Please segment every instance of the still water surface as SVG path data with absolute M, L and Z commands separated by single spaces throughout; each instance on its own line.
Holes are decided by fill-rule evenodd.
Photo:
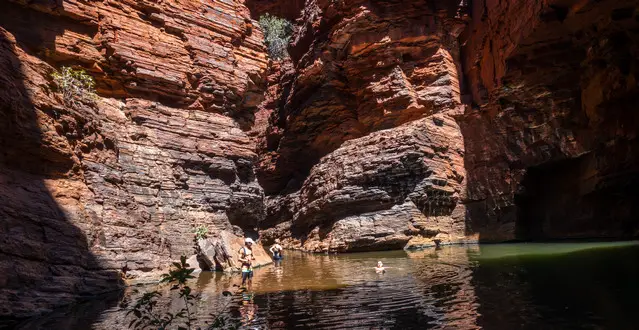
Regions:
M 235 290 L 234 284 L 240 283 L 238 277 L 215 273 L 202 273 L 194 284 L 203 297 L 197 307 L 200 317 L 220 311 L 242 325 L 243 329 L 280 329 L 284 328 L 337 329 L 637 329 L 639 308 L 639 244 L 635 242 L 610 243 L 538 243 L 471 246 L 453 246 L 415 252 L 398 251 L 333 255 L 312 255 L 289 251 L 281 262 L 256 270 L 251 295 L 238 294 L 225 298 L 220 295 L 221 290 Z M 66 311 L 63 317 L 44 319 L 26 324 L 22 328 L 99 329 L 124 327 L 123 309 L 117 306 L 105 307 L 90 317 L 85 303 L 83 312 Z M 390 269 L 378 275 L 373 268 L 379 259 Z M 56 323 L 66 319 L 66 324 Z

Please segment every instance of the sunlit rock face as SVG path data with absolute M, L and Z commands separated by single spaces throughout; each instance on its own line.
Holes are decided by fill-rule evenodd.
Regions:
M 194 253 L 194 229 L 205 225 L 213 238 L 222 229 L 239 239 L 254 229 L 264 216 L 263 192 L 254 175 L 255 146 L 243 128 L 251 124 L 252 113 L 262 99 L 267 61 L 260 30 L 240 2 L 228 1 L 108 1 L 92 2 L 70 0 L 49 2 L 3 2 L 0 17 L 0 232 L 0 316 L 17 318 L 36 314 L 80 298 L 119 288 L 124 279 L 142 279 L 165 270 L 171 261 Z M 95 104 L 65 104 L 51 82 L 51 72 L 63 65 L 82 67 L 95 78 L 99 96 Z
M 466 149 L 465 163 L 468 176 L 468 193 L 464 202 L 467 206 L 469 232 L 478 233 L 481 240 L 496 240 L 583 237 L 630 237 L 639 235 L 637 181 L 639 177 L 639 144 L 637 140 L 638 115 L 636 109 L 639 104 L 637 77 L 639 48 L 637 42 L 639 24 L 636 1 L 529 1 L 507 2 L 473 1 L 471 24 L 461 37 L 464 69 L 471 106 L 460 121 Z
M 287 246 L 314 251 L 350 251 L 372 249 L 403 248 L 412 237 L 432 238 L 437 236 L 449 242 L 464 239 L 464 211 L 457 205 L 464 191 L 463 142 L 459 127 L 451 117 L 462 113 L 459 84 L 457 35 L 463 26 L 461 9 L 453 2 L 401 1 L 310 1 L 306 4 L 289 50 L 291 58 L 282 64 L 278 90 L 272 90 L 278 101 L 266 104 L 271 110 L 269 125 L 258 146 L 260 157 L 257 173 L 258 180 L 269 197 L 266 220 L 261 225 L 265 239 L 284 238 Z
M 442 114 L 427 117 L 396 128 L 372 133 L 364 137 L 347 141 L 339 148 L 325 157 L 315 166 L 299 191 L 282 197 L 271 197 L 265 222 L 274 227 L 261 232 L 265 239 L 281 237 L 287 246 L 314 251 L 346 251 L 388 249 L 401 249 L 414 237 L 428 238 L 437 237 L 446 241 L 462 241 L 465 227 L 463 211 L 458 206 L 464 180 L 461 136 L 454 120 Z M 278 225 L 277 219 L 291 219 Z

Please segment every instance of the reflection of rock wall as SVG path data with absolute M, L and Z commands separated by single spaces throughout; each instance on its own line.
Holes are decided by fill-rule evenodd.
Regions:
M 239 1 L 188 2 L 122 1 L 90 2 L 67 0 L 50 2 L 4 3 L 0 18 L 0 210 L 0 316 L 21 317 L 72 301 L 79 295 L 92 295 L 117 288 L 118 271 L 135 278 L 165 268 L 171 260 L 193 253 L 193 228 L 206 225 L 213 236 L 222 228 L 242 236 L 242 229 L 251 230 L 264 215 L 263 193 L 254 176 L 253 163 L 256 159 L 252 142 L 241 128 L 252 120 L 252 108 L 260 102 L 266 61 L 261 33 Z M 99 95 L 126 99 L 100 98 L 95 105 L 65 106 L 50 84 L 52 66 L 75 65 L 84 67 L 96 80 Z
M 466 148 L 466 169 L 468 173 L 468 194 L 465 201 L 469 217 L 469 233 L 479 233 L 482 240 L 498 240 L 576 236 L 595 237 L 603 236 L 626 237 L 639 235 L 637 187 L 639 164 L 636 136 L 639 118 L 636 114 L 638 62 L 636 1 L 499 2 L 473 1 L 472 22 L 461 38 L 464 68 L 473 105 L 460 121 Z
M 281 90 L 275 91 L 281 101 L 267 104 L 273 108 L 270 123 L 259 151 L 258 180 L 270 197 L 267 218 L 262 228 L 278 226 L 263 233 L 268 237 L 287 237 L 287 245 L 313 251 L 402 248 L 413 235 L 432 237 L 442 232 L 448 241 L 464 235 L 463 211 L 455 207 L 462 192 L 465 175 L 461 162 L 463 147 L 458 125 L 449 117 L 461 111 L 457 65 L 456 36 L 462 26 L 456 17 L 457 5 L 413 0 L 410 4 L 391 1 L 364 2 L 360 1 L 311 1 L 307 3 L 290 49 L 292 67 L 282 66 Z
M 416 252 L 409 252 L 407 256 L 413 260 L 414 264 L 411 271 L 419 282 L 425 300 L 439 302 L 433 304 L 434 312 L 443 315 L 439 321 L 447 328 L 468 329 L 481 329 L 478 322 L 480 317 L 479 308 L 482 303 L 477 295 L 477 291 L 473 277 L 473 262 L 469 260 L 471 255 L 476 254 L 479 250 L 478 246 L 454 247 L 449 246 L 438 249 L 428 249 Z

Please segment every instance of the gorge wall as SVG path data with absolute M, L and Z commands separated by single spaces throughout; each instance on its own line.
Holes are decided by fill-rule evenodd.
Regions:
M 277 88 L 270 90 L 262 109 L 271 114 L 270 125 L 259 144 L 258 180 L 267 194 L 267 216 L 261 226 L 264 239 L 283 238 L 286 246 L 314 251 L 346 251 L 421 246 L 440 242 L 497 241 L 582 237 L 636 237 L 639 233 L 636 182 L 639 168 L 636 137 L 637 77 L 638 1 L 486 1 L 444 1 L 307 1 L 290 48 L 291 60 L 281 66 Z
M 206 225 L 213 236 L 224 231 L 241 238 L 246 231 L 252 233 L 264 214 L 263 191 L 255 179 L 253 164 L 257 158 L 253 144 L 242 128 L 252 121 L 252 110 L 261 100 L 267 61 L 262 35 L 243 3 L 230 1 L 71 1 L 39 2 L 22 1 L 4 2 L 0 14 L 0 183 L 0 315 L 18 318 L 71 302 L 79 296 L 91 296 L 117 288 L 123 278 L 136 278 L 165 269 L 171 261 L 194 253 L 194 228 Z M 84 68 L 96 80 L 99 97 L 95 104 L 64 102 L 52 84 L 51 73 L 65 64 Z
M 307 1 L 289 50 L 290 61 L 282 64 L 279 86 L 262 106 L 270 115 L 269 125 L 258 147 L 260 158 L 257 170 L 258 179 L 267 196 L 267 215 L 261 226 L 264 239 L 282 238 L 285 246 L 313 251 L 347 251 L 402 248 L 413 238 L 411 245 L 432 244 L 433 238 L 445 241 L 464 241 L 465 228 L 463 204 L 459 203 L 464 192 L 463 139 L 453 116 L 463 114 L 458 69 L 459 57 L 457 35 L 464 27 L 462 8 L 450 1 L 413 1 L 409 4 L 399 1 Z
M 469 106 L 459 121 L 465 141 L 468 190 L 466 198 L 468 231 L 478 233 L 481 240 L 542 239 L 576 237 L 637 237 L 639 233 L 638 211 L 639 147 L 637 136 L 639 117 L 636 110 L 639 105 L 637 76 L 639 72 L 638 51 L 639 21 L 637 1 L 473 1 L 472 20 L 461 37 L 464 73 L 467 79 Z
M 86 0 L 30 1 L 15 0 L 3 3 L 0 24 L 0 317 L 23 317 L 118 287 L 123 280 L 143 278 L 163 269 L 175 258 L 193 253 L 193 230 L 200 225 L 209 228 L 210 235 L 234 241 L 247 234 L 267 244 L 278 237 L 286 247 L 318 252 L 335 252 L 410 248 L 442 243 L 576 237 L 639 237 L 638 204 L 637 85 L 639 20 L 637 1 L 512 1 L 384 0 L 230 1 Z M 99 98 L 94 104 L 64 101 L 52 85 L 51 73 L 65 65 L 84 68 L 96 81 Z M 255 19 L 267 12 L 296 21 L 288 58 L 277 62 L 268 60 L 261 30 Z

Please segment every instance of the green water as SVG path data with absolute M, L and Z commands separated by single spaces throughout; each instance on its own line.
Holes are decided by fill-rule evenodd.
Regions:
M 316 255 L 288 252 L 282 262 L 256 270 L 251 295 L 236 295 L 226 298 L 219 295 L 222 290 L 234 290 L 240 278 L 216 273 L 204 273 L 192 284 L 203 297 L 197 306 L 199 316 L 204 317 L 213 311 L 220 311 L 246 329 L 282 329 L 286 328 L 331 329 L 599 329 L 639 329 L 635 315 L 639 309 L 639 246 L 636 242 L 608 243 L 545 243 L 456 246 L 413 252 L 398 251 L 336 255 Z M 89 314 L 86 305 L 80 314 L 66 309 L 64 316 L 42 318 L 23 325 L 22 329 L 109 329 L 125 327 L 124 308 L 117 306 L 102 306 Z M 383 274 L 375 273 L 374 266 L 380 259 L 389 269 Z

